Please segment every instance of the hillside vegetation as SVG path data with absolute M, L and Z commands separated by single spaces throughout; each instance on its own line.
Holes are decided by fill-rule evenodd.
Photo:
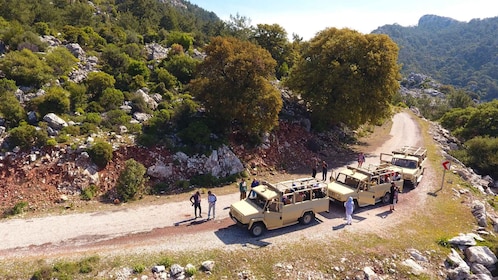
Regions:
M 468 22 L 460 22 L 450 18 L 433 15 L 426 15 L 420 18 L 418 25 L 406 27 L 395 24 L 382 26 L 372 32 L 376 34 L 387 34 L 400 46 L 399 57 L 399 62 L 402 66 L 401 72 L 406 75 L 412 72 L 427 74 L 442 83 L 465 89 L 475 94 L 475 96 L 487 101 L 498 97 L 498 48 L 498 17 L 482 19 L 474 19 Z

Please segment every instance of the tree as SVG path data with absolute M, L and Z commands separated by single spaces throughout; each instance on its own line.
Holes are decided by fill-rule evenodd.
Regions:
M 120 90 L 112 88 L 108 88 L 104 90 L 102 95 L 99 100 L 99 103 L 106 111 L 118 109 L 123 103 L 124 101 L 124 94 Z
M 137 195 L 143 192 L 145 187 L 145 182 L 147 181 L 145 176 L 146 172 L 146 168 L 142 164 L 138 162 L 133 159 L 130 159 L 125 162 L 124 170 L 120 173 L 116 187 L 118 195 L 126 202 L 135 199 Z
M 190 56 L 183 54 L 177 54 L 179 55 L 174 55 L 165 59 L 162 63 L 165 69 L 167 70 L 178 79 L 178 81 L 184 84 L 188 84 L 194 76 L 195 67 L 199 64 L 199 60 L 194 59 Z
M 15 96 L 15 92 L 17 88 L 14 81 L 5 79 L 0 79 L 0 117 L 5 119 L 5 126 L 9 128 L 17 126 L 21 121 L 25 119 L 26 114 L 18 99 Z
M 274 70 L 276 62 L 266 50 L 247 41 L 242 41 L 231 37 L 227 38 L 215 37 L 205 49 L 207 55 L 204 61 L 200 64 L 197 78 L 191 84 L 193 93 L 205 107 L 207 112 L 220 122 L 220 126 L 226 125 L 233 130 L 232 125 L 238 123 L 245 132 L 252 135 L 257 135 L 261 132 L 270 131 L 278 122 L 278 114 L 282 107 L 282 101 L 280 93 L 270 82 L 274 77 Z
M 87 77 L 86 82 L 88 92 L 92 95 L 94 99 L 98 100 L 102 95 L 104 90 L 108 88 L 114 88 L 115 81 L 114 77 L 106 73 L 102 72 L 90 72 Z
M 102 141 L 98 141 L 90 147 L 87 151 L 90 157 L 95 164 L 101 169 L 107 166 L 108 162 L 112 160 L 113 156 L 113 150 L 112 145 L 106 142 Z
M 318 33 L 305 48 L 299 61 L 292 70 L 286 85 L 297 93 L 302 95 L 303 99 L 307 102 L 312 114 L 312 121 L 320 129 L 332 125 L 343 123 L 352 128 L 356 128 L 360 125 L 368 122 L 375 123 L 390 114 L 390 101 L 399 88 L 399 66 L 397 62 L 398 47 L 388 36 L 375 34 L 364 35 L 356 31 L 345 29 L 328 28 Z
M 0 62 L 0 70 L 4 72 L 6 78 L 15 81 L 17 85 L 27 85 L 39 87 L 50 80 L 52 77 L 53 69 L 50 67 L 34 53 L 27 49 L 24 49 L 20 51 L 12 51 L 6 54 L 4 58 Z
M 63 47 L 57 47 L 52 49 L 47 55 L 45 59 L 48 65 L 54 69 L 54 74 L 57 76 L 65 75 L 69 74 L 78 61 L 78 59 L 72 55 L 67 48 Z
M 42 117 L 49 113 L 62 114 L 69 112 L 70 106 L 70 93 L 64 89 L 60 87 L 50 87 L 44 95 L 34 98 L 31 102 L 38 110 L 38 111 Z
M 284 28 L 277 24 L 267 25 L 269 24 L 258 24 L 253 37 L 259 45 L 268 51 L 277 62 L 276 71 L 277 77 L 280 78 L 288 73 L 288 68 L 292 66 L 293 62 L 291 53 L 292 49 L 287 37 L 287 33 Z

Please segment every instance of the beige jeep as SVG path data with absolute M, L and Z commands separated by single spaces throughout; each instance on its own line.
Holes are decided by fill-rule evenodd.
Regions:
M 420 147 L 405 146 L 401 148 L 396 150 L 395 150 L 390 154 L 385 153 L 381 153 L 380 158 L 381 165 L 385 167 L 390 166 L 395 166 L 403 170 L 403 180 L 412 184 L 413 187 L 415 187 L 419 184 L 423 177 L 424 169 L 423 164 L 427 155 L 427 149 Z
M 382 168 L 378 166 L 369 166 L 370 169 L 347 166 L 347 168 L 340 170 L 335 177 L 331 177 L 331 181 L 328 185 L 328 195 L 331 201 L 343 203 L 350 197 L 354 199 L 355 208 L 376 204 L 378 202 L 389 203 L 391 182 L 394 182 L 401 192 L 403 189 L 402 170 L 396 167 Z
M 313 178 L 304 178 L 272 184 L 265 181 L 260 185 L 251 189 L 251 193 L 246 199 L 233 203 L 230 207 L 229 214 L 233 221 L 242 226 L 248 229 L 253 236 L 260 236 L 266 230 L 271 230 L 295 224 L 299 222 L 303 224 L 308 224 L 314 220 L 316 213 L 327 211 L 329 210 L 329 200 L 326 194 L 326 184 Z

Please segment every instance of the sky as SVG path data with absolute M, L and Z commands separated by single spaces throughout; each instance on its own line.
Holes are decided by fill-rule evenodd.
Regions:
M 254 26 L 258 24 L 278 24 L 283 27 L 291 39 L 293 34 L 297 34 L 305 40 L 311 39 L 316 33 L 329 27 L 348 28 L 367 34 L 381 26 L 388 24 L 398 24 L 402 26 L 415 26 L 423 15 L 429 14 L 452 18 L 466 23 L 472 19 L 482 19 L 498 16 L 498 10 L 494 10 L 496 0 L 413 0 L 409 1 L 399 0 L 188 0 L 189 2 L 215 14 L 224 21 L 228 21 L 231 16 L 239 15 L 250 19 L 250 24 Z

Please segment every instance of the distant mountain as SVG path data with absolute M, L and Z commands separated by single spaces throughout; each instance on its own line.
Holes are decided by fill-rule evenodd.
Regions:
M 402 73 L 406 75 L 412 72 L 424 73 L 431 76 L 444 84 L 448 84 L 467 89 L 477 94 L 484 100 L 488 100 L 498 98 L 498 17 L 482 19 L 474 19 L 468 22 L 461 22 L 451 18 L 432 15 L 425 15 L 420 18 L 417 26 L 404 27 L 396 24 L 382 26 L 372 32 L 373 33 L 389 35 L 400 46 L 399 61 L 402 65 Z

